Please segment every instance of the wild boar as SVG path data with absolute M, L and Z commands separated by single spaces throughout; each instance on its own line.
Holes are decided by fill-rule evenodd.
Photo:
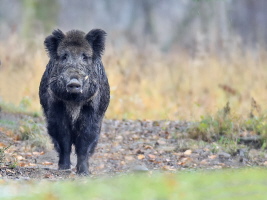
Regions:
M 77 30 L 71 30 L 65 34 L 60 30 L 56 30 L 49 36 L 45 39 L 44 44 L 50 58 L 40 83 L 39 92 L 40 101 L 46 118 L 48 134 L 51 136 L 55 148 L 59 155 L 58 168 L 61 170 L 70 169 L 71 164 L 70 157 L 72 146 L 74 144 L 77 157 L 77 163 L 76 168 L 78 174 L 85 175 L 89 175 L 89 157 L 93 154 L 99 138 L 102 121 L 110 100 L 110 90 L 108 80 L 101 59 L 105 46 L 105 40 L 106 34 L 103 30 L 95 29 L 87 33 Z

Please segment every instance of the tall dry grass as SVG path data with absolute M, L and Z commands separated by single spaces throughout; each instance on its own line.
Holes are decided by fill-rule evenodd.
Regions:
M 111 102 L 106 115 L 109 118 L 152 119 L 176 119 L 195 120 L 206 114 L 212 114 L 222 107 L 229 101 L 234 111 L 241 114 L 248 114 L 252 97 L 261 105 L 262 109 L 266 109 L 267 96 L 267 58 L 265 54 L 256 57 L 251 54 L 242 55 L 237 53 L 226 59 L 223 59 L 216 56 L 203 56 L 192 59 L 189 55 L 176 52 L 165 54 L 153 48 L 139 50 L 131 45 L 121 48 L 115 48 L 109 43 L 107 46 L 103 61 L 107 71 L 111 88 Z M 38 89 L 41 76 L 48 61 L 48 58 L 42 44 L 43 37 L 36 39 L 32 44 L 27 44 L 15 35 L 13 35 L 6 41 L 0 41 L 0 58 L 1 62 L 0 75 L 0 96 L 3 101 L 13 103 L 17 105 L 26 100 L 30 101 L 29 106 L 29 110 L 40 111 L 38 95 Z

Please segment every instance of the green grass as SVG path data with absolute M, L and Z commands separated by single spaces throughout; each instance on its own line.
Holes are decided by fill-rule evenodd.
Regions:
M 0 126 L 12 131 L 16 136 L 16 139 L 21 140 L 27 141 L 30 146 L 44 149 L 48 147 L 49 139 L 45 132 L 46 132 L 45 126 L 44 122 L 40 119 L 41 113 L 42 112 L 32 112 L 28 110 L 28 108 L 30 104 L 30 99 L 26 98 L 21 101 L 19 106 L 9 103 L 0 100 L 0 108 L 2 112 L 3 110 L 3 115 L 1 119 L 0 120 Z M 5 115 L 12 115 L 14 116 L 10 119 L 5 119 Z
M 49 142 L 49 138 L 47 134 L 44 132 L 46 132 L 45 125 L 41 122 L 37 120 L 34 120 L 34 118 L 30 117 L 27 119 L 21 120 L 19 124 L 20 124 L 19 130 L 17 131 L 18 137 L 20 140 L 29 141 L 29 142 L 32 147 L 42 148 L 46 149 Z
M 3 164 L 5 163 L 5 151 L 11 146 L 7 146 L 9 147 L 0 148 L 0 168 L 2 165 Z
M 267 145 L 267 112 L 261 112 L 258 105 L 254 99 L 252 99 L 252 104 L 250 113 L 246 116 L 239 116 L 231 112 L 230 102 L 227 102 L 225 106 L 215 114 L 202 116 L 200 120 L 194 123 L 188 130 L 189 137 L 193 139 L 203 140 L 209 142 L 217 142 L 224 145 L 226 149 L 228 149 L 231 151 L 236 149 L 241 142 L 242 136 L 254 138 L 255 142 L 250 144 L 256 148 L 261 147 L 262 150 L 266 149 Z
M 228 101 L 227 103 L 223 109 L 218 111 L 216 114 L 212 115 L 202 116 L 200 121 L 195 124 L 189 131 L 189 134 L 191 138 L 196 139 L 201 139 L 207 141 L 216 141 L 221 139 L 221 137 L 226 137 L 230 139 L 234 139 L 236 136 L 236 132 L 240 130 L 236 130 L 236 124 L 237 120 L 230 114 L 231 109 Z
M 44 200 L 49 199 L 53 200 L 62 199 L 66 200 L 70 199 L 83 200 L 87 199 L 100 200 L 104 199 L 113 200 L 143 200 L 163 200 L 167 199 L 192 200 L 206 200 L 210 199 L 227 200 L 239 200 L 237 199 L 248 200 L 255 199 L 260 200 L 266 199 L 267 193 L 266 187 L 267 183 L 267 169 L 240 169 L 238 170 L 204 171 L 190 172 L 179 172 L 176 174 L 140 174 L 135 175 L 131 174 L 125 175 L 119 177 L 90 179 L 90 178 L 77 179 L 73 181 L 61 181 L 55 182 L 43 181 L 25 182 L 25 184 L 14 182 L 0 185 L 0 200 L 20 199 L 31 200 L 35 199 Z
M 35 112 L 30 111 L 28 108 L 30 105 L 30 100 L 27 99 L 29 98 L 25 98 L 21 100 L 19 105 L 18 106 L 13 104 L 14 103 L 8 103 L 1 100 L 0 101 L 0 107 L 1 111 L 8 112 L 6 113 L 21 114 L 28 115 L 34 117 L 39 117 L 43 114 L 42 113 L 41 111 Z
M 16 128 L 17 128 L 17 123 L 13 121 L 10 120 L 0 119 L 0 127 L 3 127 L 13 130 Z

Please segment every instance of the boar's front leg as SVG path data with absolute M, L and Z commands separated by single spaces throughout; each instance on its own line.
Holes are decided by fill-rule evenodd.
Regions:
M 97 121 L 93 122 L 91 119 L 89 123 L 85 123 L 89 125 L 85 127 L 80 132 L 77 138 L 76 139 L 75 146 L 77 157 L 77 164 L 76 168 L 77 170 L 77 174 L 84 175 L 88 175 L 89 173 L 89 159 L 92 154 L 93 154 L 98 141 L 99 136 L 101 127 L 101 121 Z
M 49 134 L 52 138 L 55 148 L 58 152 L 59 156 L 58 168 L 61 170 L 70 169 L 71 161 L 70 163 L 71 144 L 72 146 L 71 140 L 70 127 L 68 127 L 67 118 L 66 120 L 66 115 L 64 112 L 64 105 L 59 103 L 55 103 L 49 108 L 51 108 L 49 113 L 48 122 L 48 132 Z

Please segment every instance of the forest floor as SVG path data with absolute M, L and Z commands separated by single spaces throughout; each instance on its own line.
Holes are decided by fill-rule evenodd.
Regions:
M 263 166 L 267 165 L 267 154 L 266 150 L 250 145 L 219 141 L 213 142 L 206 142 L 202 140 L 189 139 L 188 131 L 194 122 L 175 121 L 123 120 L 116 120 L 104 119 L 102 127 L 101 136 L 94 155 L 90 159 L 90 165 L 91 177 L 96 177 L 106 175 L 111 176 L 118 174 L 137 172 L 144 172 L 148 173 L 156 171 L 161 171 L 176 172 L 186 170 L 192 171 L 200 169 L 204 169 L 209 170 L 227 168 L 238 168 L 254 166 Z M 75 172 L 76 157 L 74 153 L 71 154 L 72 166 L 71 170 L 61 171 L 57 170 L 57 165 L 58 157 L 45 131 L 45 123 L 42 117 L 0 111 L 0 178 L 5 180 L 10 179 L 28 180 L 29 179 L 41 179 L 58 180 L 78 177 Z M 38 135 L 34 134 L 37 129 Z

